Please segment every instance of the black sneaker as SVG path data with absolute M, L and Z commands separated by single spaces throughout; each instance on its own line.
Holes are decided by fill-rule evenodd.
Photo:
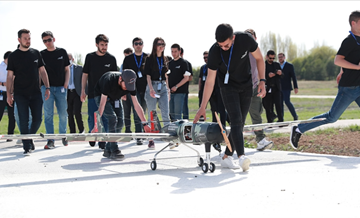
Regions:
M 7 139 L 6 142 L 12 142 L 14 140 L 10 139 Z
M 221 145 L 218 143 L 214 143 L 216 144 L 213 144 L 214 149 L 218 151 L 220 154 L 221 152 Z
M 90 141 L 89 142 L 90 146 L 93 147 L 94 147 L 96 142 Z
M 34 151 L 35 149 L 35 147 L 32 139 L 31 141 L 30 144 L 31 142 L 31 147 L 29 151 L 30 153 Z
M 50 139 L 44 147 L 44 149 L 51 149 L 55 148 L 54 143 L 55 142 L 51 140 Z
M 98 142 L 99 148 L 101 149 L 105 149 L 106 142 Z
M 137 141 L 136 144 L 139 145 L 143 145 L 143 143 L 142 139 L 137 138 L 139 139 L 135 140 Z
M 62 138 L 62 142 L 64 146 L 68 146 L 68 140 L 67 142 L 66 138 Z
M 30 152 L 28 151 L 24 151 L 23 154 L 25 156 L 30 156 Z
M 111 154 L 111 151 L 110 151 L 106 149 L 104 149 L 103 157 L 110 158 Z
M 298 142 L 302 134 L 296 131 L 297 127 L 298 126 L 293 126 L 292 129 L 290 137 L 290 143 L 294 149 L 297 149 L 298 147 Z
M 115 152 L 111 152 L 110 159 L 115 160 L 119 160 L 119 161 L 124 159 L 125 158 L 123 154 L 122 155 L 120 150 L 116 150 Z

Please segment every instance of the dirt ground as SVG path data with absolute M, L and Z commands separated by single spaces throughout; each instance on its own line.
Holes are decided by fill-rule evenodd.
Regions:
M 299 148 L 295 151 L 299 152 L 326 154 L 336 155 L 351 156 L 360 157 L 360 131 L 340 131 L 336 134 L 321 134 L 317 135 L 311 134 L 306 134 L 302 135 L 299 141 Z M 268 135 L 268 139 L 274 142 L 274 146 L 270 150 L 275 150 L 294 151 L 292 147 L 289 142 L 289 136 L 271 137 L 271 135 Z M 248 140 L 251 145 L 255 146 L 255 142 L 254 137 L 247 137 L 244 139 Z

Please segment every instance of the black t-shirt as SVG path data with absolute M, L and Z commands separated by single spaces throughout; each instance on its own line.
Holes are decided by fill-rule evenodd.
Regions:
M 258 48 L 258 44 L 253 38 L 250 34 L 242 32 L 234 32 L 235 37 L 229 71 L 229 80 L 227 85 L 229 85 L 239 89 L 247 88 L 252 86 L 251 68 L 249 58 L 249 53 L 254 51 Z M 212 70 L 218 70 L 217 76 L 219 80 L 219 87 L 227 86 L 224 83 L 225 76 L 227 72 L 227 67 L 229 59 L 231 47 L 227 52 L 223 50 L 219 47 L 218 43 L 214 43 L 212 47 L 210 48 L 208 58 L 208 68 Z
M 117 71 L 117 65 L 116 60 L 114 56 L 108 53 L 102 56 L 99 56 L 94 52 L 92 53 L 87 54 L 83 68 L 83 73 L 89 74 L 88 75 L 88 94 L 89 94 L 88 98 L 94 98 L 94 88 L 97 82 L 104 73 L 111 71 Z
M 65 80 L 65 67 L 70 65 L 70 64 L 66 50 L 61 48 L 57 48 L 53 51 L 49 51 L 46 49 L 41 51 L 41 54 L 45 63 L 45 67 L 47 72 L 50 86 L 64 86 Z
M 192 77 L 193 75 L 192 64 L 190 62 L 185 59 L 184 58 L 185 63 L 186 61 L 188 65 L 188 70 L 191 74 Z M 189 88 L 189 81 L 185 83 L 186 89 L 187 89 L 187 93 L 189 93 L 188 89 L 189 90 L 188 86 Z
M 136 96 L 136 90 L 134 91 L 123 90 L 119 84 L 118 83 L 119 77 L 121 76 L 121 72 L 106 72 L 106 73 L 102 75 L 98 82 L 96 84 L 94 90 L 94 97 L 98 96 L 102 96 L 100 95 L 103 94 L 107 96 L 113 101 L 118 100 L 123 96 L 129 93 L 134 96 Z
M 149 56 L 145 53 L 143 53 L 143 55 L 142 60 L 141 60 L 141 55 L 139 56 L 135 55 L 135 53 L 129 55 L 124 58 L 123 65 L 123 70 L 126 69 L 131 69 L 137 74 L 136 85 L 136 90 L 141 93 L 144 93 L 146 89 L 147 84 L 147 80 L 146 75 L 144 70 L 146 57 Z M 142 76 L 140 79 L 139 74 L 139 70 L 140 71 Z M 137 64 L 139 64 L 140 64 L 140 69 L 139 68 Z M 135 62 L 135 58 L 136 56 L 136 60 Z M 141 65 L 140 63 L 140 59 L 141 61 Z
M 279 63 L 274 61 L 272 64 L 269 64 L 266 60 L 265 63 L 265 72 L 266 80 L 266 85 L 269 87 L 275 87 L 276 85 L 276 80 L 279 80 L 280 82 L 281 76 L 276 73 L 278 72 L 276 71 L 281 70 L 280 64 Z M 270 78 L 269 75 L 270 71 L 271 72 L 275 74 L 275 76 Z
M 22 51 L 18 49 L 11 53 L 8 59 L 7 71 L 8 69 L 14 72 L 15 79 L 14 82 L 14 94 L 26 95 L 30 95 L 38 93 L 41 93 L 40 89 L 39 76 L 39 68 L 45 65 L 41 55 L 39 51 L 31 48 L 27 51 Z
M 180 58 L 177 60 L 171 60 L 169 63 L 169 69 L 171 72 L 168 76 L 169 87 L 170 89 L 180 82 L 184 77 L 185 72 L 188 71 L 188 64 L 184 59 Z M 187 93 L 188 91 L 188 84 L 185 83 L 177 89 L 175 93 Z
M 162 67 L 161 74 L 162 81 L 164 81 L 166 80 L 165 75 L 168 70 L 168 61 L 167 57 L 164 57 L 162 66 L 161 63 L 161 57 L 156 57 L 156 59 L 154 59 L 154 57 L 150 55 L 150 56 L 147 57 L 144 70 L 146 75 L 150 75 L 152 81 L 159 81 L 160 74 L 159 67 L 159 63 Z M 158 59 L 158 63 L 157 61 Z
M 345 56 L 345 60 L 346 60 L 351 63 L 358 65 L 360 61 L 360 45 L 357 44 L 358 41 L 360 44 L 360 37 L 355 35 L 356 39 L 355 41 L 354 37 L 350 34 L 347 38 L 344 39 L 336 55 L 340 55 Z M 344 72 L 341 77 L 339 84 L 339 86 L 347 87 L 352 86 L 359 86 L 360 84 L 360 71 L 358 70 L 349 69 L 343 68 L 343 72 Z
M 201 66 L 199 74 L 200 81 L 201 87 L 203 90 L 206 81 L 207 75 L 207 64 L 203 64 L 205 65 Z

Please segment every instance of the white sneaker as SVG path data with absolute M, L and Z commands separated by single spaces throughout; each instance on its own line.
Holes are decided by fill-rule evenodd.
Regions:
M 239 166 L 234 163 L 233 158 L 232 156 L 228 156 L 227 158 L 223 159 L 221 157 L 221 165 L 223 168 L 238 169 L 239 169 Z
M 16 142 L 16 144 L 22 144 L 22 140 L 20 139 L 19 138 Z
M 239 159 L 239 165 L 243 170 L 244 172 L 248 170 L 249 168 L 249 166 L 251 163 L 250 159 L 244 155 L 242 155 Z
M 264 138 L 259 142 L 257 144 L 257 149 L 258 151 L 262 151 L 266 149 L 271 149 L 273 145 L 273 142 L 271 141 L 266 140 L 266 138 Z

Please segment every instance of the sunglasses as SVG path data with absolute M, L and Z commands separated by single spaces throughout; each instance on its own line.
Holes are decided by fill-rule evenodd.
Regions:
M 165 46 L 167 44 L 163 43 L 157 43 L 157 46 Z
M 274 60 L 276 58 L 269 58 L 269 60 Z
M 52 40 L 52 38 L 50 38 L 46 40 L 43 40 L 43 43 L 51 42 Z
M 202 57 L 205 59 L 208 59 L 207 55 L 206 57 Z
M 143 44 L 143 42 L 135 42 L 134 45 L 137 46 L 139 45 L 140 46 L 144 45 Z

